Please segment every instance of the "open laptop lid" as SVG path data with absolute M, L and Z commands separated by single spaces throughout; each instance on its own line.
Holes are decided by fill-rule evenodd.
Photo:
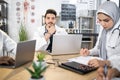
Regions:
M 15 67 L 21 66 L 22 65 L 33 60 L 35 51 L 35 48 L 36 40 L 32 40 L 28 41 L 20 42 L 17 44 L 16 57 Z
M 24 41 L 20 42 L 17 44 L 16 53 L 15 61 L 15 65 L 10 65 L 12 66 L 6 65 L 0 65 L 0 67 L 11 68 L 15 68 L 20 66 L 28 62 L 32 61 L 34 57 L 35 49 L 36 40 L 32 40 L 28 41 Z
M 82 38 L 82 34 L 70 34 L 66 35 L 54 35 L 53 38 L 52 51 L 51 55 L 55 55 L 66 54 L 72 54 L 79 53 L 81 46 Z

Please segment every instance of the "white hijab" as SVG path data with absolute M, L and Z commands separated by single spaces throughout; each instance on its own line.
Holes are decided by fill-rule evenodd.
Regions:
M 120 17 L 120 9 L 116 4 L 116 3 L 111 1 L 107 1 L 103 3 L 99 8 L 97 12 L 97 13 L 101 12 L 109 16 L 113 19 L 115 25 L 117 23 Z
M 120 24 L 120 9 L 116 4 L 116 3 L 111 1 L 107 1 L 103 3 L 99 8 L 97 12 L 97 14 L 100 13 L 100 12 L 105 14 L 111 17 L 114 22 L 114 25 L 111 30 L 112 31 L 117 28 L 118 28 L 118 27 Z M 112 35 L 109 41 L 111 41 L 109 43 L 111 44 L 108 44 L 108 46 L 113 47 L 115 47 L 117 43 L 119 35 L 119 31 L 117 30 L 115 30 L 113 34 L 112 32 Z
M 115 3 L 111 1 L 107 1 L 103 3 L 99 8 L 97 12 L 97 15 L 99 13 L 103 13 L 111 17 L 114 23 L 114 24 L 112 28 L 112 29 L 109 30 L 111 30 L 117 27 L 118 27 L 117 23 L 118 23 L 120 16 L 120 11 L 116 4 L 117 3 Z M 107 58 L 106 53 L 107 53 L 106 46 L 106 34 L 107 36 L 106 31 L 107 30 L 103 29 L 102 34 L 100 38 L 100 42 L 99 45 L 101 46 L 100 49 L 100 55 L 103 59 L 107 59 L 106 56 Z M 117 39 L 119 35 L 119 32 L 115 32 L 114 34 L 116 35 L 112 36 L 111 40 L 109 41 L 112 41 L 112 44 L 108 44 L 110 45 L 108 46 L 115 47 L 116 43 L 116 41 L 119 39 Z

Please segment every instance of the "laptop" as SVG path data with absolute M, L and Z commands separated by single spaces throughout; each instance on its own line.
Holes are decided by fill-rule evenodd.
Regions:
M 16 51 L 15 64 L 13 65 L 8 66 L 10 65 L 0 65 L 0 67 L 11 68 L 15 68 L 20 66 L 33 60 L 35 51 L 35 48 L 36 40 L 29 40 L 31 41 L 27 41 L 19 42 L 17 45 Z
M 52 49 L 52 52 L 49 54 L 54 55 L 68 54 L 74 54 L 79 53 L 81 46 L 82 38 L 82 34 L 70 34 L 66 35 L 53 35 Z

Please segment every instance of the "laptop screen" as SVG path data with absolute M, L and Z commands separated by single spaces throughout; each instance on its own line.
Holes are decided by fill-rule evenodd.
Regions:
M 16 63 L 15 61 L 17 67 L 18 66 L 19 66 L 33 60 L 35 51 L 35 46 L 36 40 L 31 40 L 29 41 L 19 42 L 17 45 L 16 56 L 16 60 L 15 58 Z
M 35 51 L 35 46 L 36 40 L 29 40 L 31 41 L 27 41 L 19 42 L 17 45 L 16 51 L 15 64 L 9 65 L 0 65 L 0 67 L 11 68 L 15 68 L 20 66 L 24 64 L 33 60 Z M 7 58 L 9 58 L 8 55 Z
M 51 55 L 52 54 L 70 54 L 79 53 L 81 46 L 82 38 L 82 34 L 77 35 L 79 34 L 69 34 L 67 35 L 54 35 L 53 38 L 52 51 Z

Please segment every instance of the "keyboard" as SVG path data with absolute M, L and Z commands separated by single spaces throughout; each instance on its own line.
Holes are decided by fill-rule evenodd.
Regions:
M 73 71 L 81 74 L 85 74 L 90 72 L 96 70 L 97 68 L 86 65 L 75 62 L 64 62 L 66 63 L 61 63 L 59 66 L 59 67 Z

